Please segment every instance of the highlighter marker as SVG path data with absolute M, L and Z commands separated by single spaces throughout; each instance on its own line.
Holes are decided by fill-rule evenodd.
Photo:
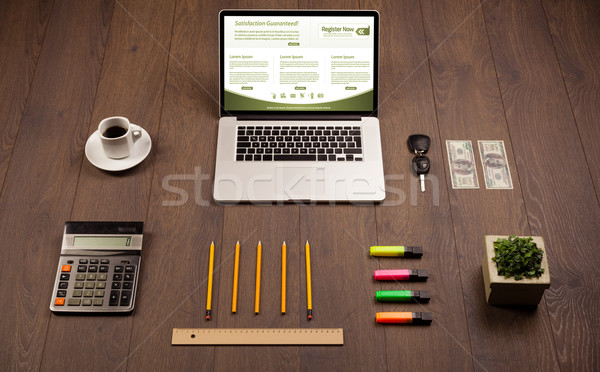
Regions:
M 404 324 L 425 325 L 429 325 L 432 321 L 432 317 L 430 313 L 426 312 L 381 312 L 376 314 L 376 323 L 397 324 Z
M 383 290 L 381 291 L 377 291 L 375 297 L 376 301 L 383 302 L 409 302 L 424 303 L 430 301 L 430 296 L 428 291 L 418 290 L 414 291 L 408 290 Z
M 399 257 L 414 258 L 418 258 L 422 257 L 423 253 L 422 247 L 418 246 L 370 246 L 370 256 L 387 257 Z
M 408 281 L 426 281 L 428 277 L 428 274 L 426 270 L 414 270 L 402 269 L 400 270 L 375 270 L 374 275 L 374 280 L 385 280 Z

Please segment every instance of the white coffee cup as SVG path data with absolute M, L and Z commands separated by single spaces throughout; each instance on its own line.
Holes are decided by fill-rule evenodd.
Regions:
M 130 123 L 128 119 L 124 117 L 116 116 L 103 119 L 99 125 L 98 130 L 104 152 L 108 158 L 119 159 L 127 157 L 133 152 L 134 144 L 143 134 L 140 126 Z

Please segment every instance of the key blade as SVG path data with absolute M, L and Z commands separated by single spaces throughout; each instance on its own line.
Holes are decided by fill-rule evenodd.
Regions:
M 425 192 L 425 177 L 422 173 L 420 176 L 420 180 L 421 192 Z

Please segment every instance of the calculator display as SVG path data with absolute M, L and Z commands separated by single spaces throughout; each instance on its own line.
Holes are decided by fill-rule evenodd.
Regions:
M 129 247 L 131 244 L 131 236 L 75 236 L 74 238 L 73 245 L 77 247 Z

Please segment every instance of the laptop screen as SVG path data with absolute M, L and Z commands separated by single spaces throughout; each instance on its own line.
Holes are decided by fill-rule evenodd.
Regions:
M 317 114 L 334 113 L 338 114 L 375 115 L 377 103 L 378 40 L 379 24 L 378 13 L 374 11 L 255 11 L 225 10 L 220 13 L 220 71 L 221 115 L 259 114 L 267 112 L 283 114 Z

